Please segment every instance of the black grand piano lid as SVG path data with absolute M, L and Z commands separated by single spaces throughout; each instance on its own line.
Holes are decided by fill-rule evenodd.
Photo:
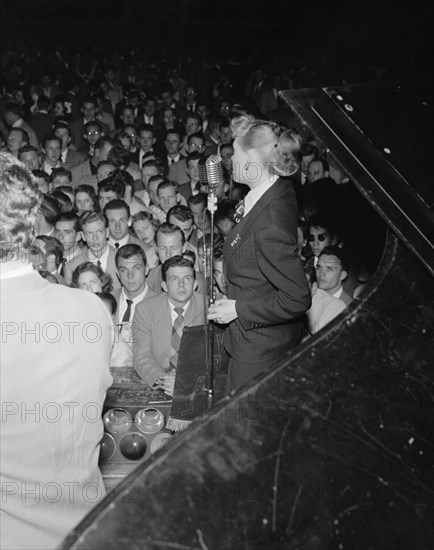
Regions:
M 406 82 L 380 82 L 343 87 L 325 88 L 321 90 L 283 91 L 279 94 L 316 137 L 322 141 L 362 193 L 401 239 L 434 275 L 434 195 L 432 155 L 434 151 L 434 83 L 430 81 Z
M 230 550 L 332 549 L 423 550 L 431 548 L 434 537 L 433 422 L 432 410 L 434 397 L 433 350 L 434 289 L 432 273 L 432 230 L 430 226 L 429 187 L 425 193 L 422 176 L 415 185 L 401 173 L 391 161 L 392 140 L 383 145 L 391 150 L 390 156 L 360 131 L 363 117 L 353 125 L 347 113 L 353 114 L 357 106 L 355 90 L 324 90 L 317 92 L 284 92 L 291 106 L 349 174 L 354 183 L 392 228 L 388 235 L 382 261 L 367 291 L 331 324 L 236 393 L 222 400 L 206 417 L 172 439 L 166 447 L 140 465 L 73 530 L 60 547 L 66 550 L 186 548 Z

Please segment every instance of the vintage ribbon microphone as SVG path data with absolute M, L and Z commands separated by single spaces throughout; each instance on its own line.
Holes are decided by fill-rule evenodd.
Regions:
M 218 184 L 223 182 L 222 159 L 216 155 L 211 155 L 200 160 L 198 164 L 199 176 L 199 181 L 202 186 L 208 187 L 208 197 L 207 208 L 210 214 L 210 245 L 206 247 L 205 232 L 203 237 L 204 243 L 204 255 L 205 265 L 204 270 L 205 280 L 209 280 L 209 304 L 205 304 L 205 327 L 207 339 L 206 346 L 206 358 L 208 378 L 208 406 L 212 405 L 214 390 L 214 324 L 209 322 L 207 318 L 208 305 L 214 304 L 213 256 L 214 240 L 214 214 L 217 209 L 217 198 L 215 193 L 215 189 Z

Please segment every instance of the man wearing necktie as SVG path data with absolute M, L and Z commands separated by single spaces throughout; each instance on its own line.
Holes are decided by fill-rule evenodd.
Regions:
M 162 283 L 163 293 L 155 297 L 147 298 L 137 305 L 133 321 L 134 330 L 133 349 L 133 366 L 143 380 L 150 386 L 156 388 L 162 388 L 168 395 L 172 395 L 175 382 L 179 348 L 184 327 L 204 324 L 204 304 L 202 295 L 198 295 L 195 291 L 197 284 L 192 263 L 181 256 L 174 256 L 165 261 L 162 267 Z
M 134 328 L 132 322 L 136 306 L 143 300 L 156 294 L 149 289 L 146 281 L 148 270 L 146 254 L 142 248 L 136 244 L 128 244 L 119 248 L 116 257 L 116 262 L 117 272 L 122 288 L 112 293 L 118 304 L 117 311 L 114 320 L 119 329 L 119 334 L 122 339 L 130 345 L 132 358 L 132 346 L 134 335 Z

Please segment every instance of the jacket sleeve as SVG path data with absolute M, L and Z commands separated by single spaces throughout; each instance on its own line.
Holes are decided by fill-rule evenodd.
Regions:
M 133 366 L 138 374 L 150 387 L 166 372 L 155 359 L 152 354 L 152 316 L 146 304 L 140 303 L 136 306 L 133 322 Z
M 306 277 L 299 258 L 294 240 L 287 231 L 274 227 L 262 229 L 255 234 L 255 255 L 258 269 L 264 282 L 252 298 L 248 300 L 237 300 L 236 307 L 239 320 L 245 330 L 287 322 L 300 316 L 308 310 L 311 304 L 311 295 Z

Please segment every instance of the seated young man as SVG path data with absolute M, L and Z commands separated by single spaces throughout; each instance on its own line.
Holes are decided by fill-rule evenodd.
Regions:
M 155 210 L 156 208 L 159 213 L 160 209 L 158 203 L 158 198 L 157 193 L 159 184 L 166 181 L 163 176 L 158 175 L 156 176 L 151 176 L 148 181 L 148 188 L 147 188 L 149 199 L 149 211 L 153 214 L 156 219 L 160 219 L 154 214 L 158 213 Z
M 157 197 L 158 208 L 151 207 L 150 209 L 157 219 L 158 219 L 163 223 L 167 219 L 167 214 L 170 209 L 178 204 L 182 204 L 186 202 L 182 200 L 182 196 L 177 192 L 177 188 L 175 183 L 167 180 L 162 180 L 159 184 L 157 188 Z
M 309 333 L 312 335 L 317 333 L 342 312 L 346 307 L 342 300 L 334 297 L 325 291 L 319 288 L 316 279 L 315 269 L 311 264 L 304 267 L 307 279 L 311 290 L 312 302 L 310 309 L 306 313 L 308 328 Z
M 41 149 L 44 155 L 44 159 L 42 163 L 42 170 L 51 176 L 52 171 L 57 168 L 61 168 L 62 164 L 60 159 L 61 155 L 61 149 L 62 143 L 61 139 L 57 136 L 53 134 L 47 134 L 43 139 L 41 145 Z
M 113 292 L 115 298 L 117 303 L 117 311 L 114 318 L 115 323 L 119 329 L 119 337 L 129 344 L 131 348 L 131 358 L 132 356 L 132 345 L 134 336 L 134 331 L 132 327 L 132 322 L 136 306 L 144 299 L 156 295 L 149 288 L 146 281 L 148 271 L 147 258 L 142 248 L 135 244 L 128 244 L 120 247 L 116 255 L 116 264 L 118 276 L 123 288 Z
M 197 151 L 193 151 L 195 152 L 189 154 L 186 159 L 187 173 L 190 181 L 181 185 L 178 185 L 178 191 L 184 198 L 187 202 L 191 196 L 196 195 L 202 192 L 206 193 L 207 189 L 201 187 L 199 179 L 199 170 L 198 166 L 199 162 L 204 156 Z
M 153 152 L 153 148 L 156 140 L 154 133 L 153 127 L 148 124 L 142 124 L 138 129 L 138 143 L 139 147 L 135 153 L 131 157 L 133 162 L 139 165 L 139 169 L 141 169 L 147 157 L 146 154 Z
M 139 197 L 146 207 L 149 207 L 151 203 L 150 198 L 148 192 L 148 187 L 149 181 L 151 177 L 159 176 L 163 176 L 164 171 L 160 161 L 156 159 L 144 161 L 141 171 L 141 177 L 139 181 L 135 181 L 136 196 Z
M 84 146 L 79 149 L 78 148 L 78 152 L 89 157 L 93 156 L 95 152 L 95 147 L 96 143 L 100 137 L 104 136 L 103 128 L 100 122 L 94 120 L 86 123 L 83 129 L 83 134 Z
M 164 223 L 159 226 L 155 236 L 157 254 L 162 265 L 170 257 L 177 255 L 182 255 L 186 249 L 186 244 L 184 234 L 182 230 L 177 225 L 173 225 L 169 223 Z M 161 282 L 162 284 L 162 266 L 160 265 L 150 270 L 147 281 L 149 286 L 154 293 L 159 294 L 162 292 Z M 201 272 L 197 271 L 196 276 L 198 284 L 198 293 L 203 294 L 205 286 L 205 281 Z
M 62 146 L 60 159 L 64 167 L 70 170 L 74 166 L 80 164 L 86 160 L 88 154 L 81 153 L 70 147 L 71 143 L 71 130 L 69 124 L 65 122 L 60 121 L 53 124 L 53 131 L 55 135 L 61 139 Z
M 336 246 L 326 246 L 320 253 L 316 267 L 316 272 L 318 287 L 334 297 L 343 301 L 347 307 L 353 299 L 343 290 L 342 282 L 347 278 L 349 270 L 349 262 L 346 253 L 340 248 Z
M 116 200 L 123 199 L 125 192 L 125 185 L 121 182 L 110 176 L 98 182 L 98 203 L 101 211 L 103 211 L 105 206 L 111 201 Z
M 138 374 L 150 387 L 161 388 L 169 395 L 173 395 L 179 348 L 183 327 L 204 324 L 204 310 L 203 297 L 194 292 L 197 286 L 192 263 L 178 254 L 167 259 L 162 267 L 162 288 L 164 292 L 154 297 L 147 298 L 136 306 L 133 322 L 135 335 L 133 346 L 133 365 Z
M 81 226 L 79 217 L 73 212 L 66 212 L 58 216 L 55 222 L 55 237 L 62 243 L 64 251 L 63 256 L 66 261 L 70 261 L 71 260 L 81 253 L 83 246 L 80 242 L 81 236 Z
M 54 168 L 53 169 L 50 175 L 49 182 L 53 184 L 53 189 L 64 186 L 70 187 L 72 190 L 72 175 L 71 171 L 63 167 Z
M 100 266 L 104 272 L 108 273 L 112 277 L 114 290 L 119 289 L 121 285 L 117 276 L 115 260 L 116 249 L 108 245 L 108 237 L 109 233 L 107 219 L 101 212 L 91 211 L 83 213 L 80 219 L 82 228 L 81 235 L 86 244 L 79 254 L 65 264 L 64 271 L 64 276 L 67 283 L 71 284 L 73 272 L 77 266 L 86 261 L 90 261 Z
M 25 164 L 26 168 L 30 171 L 35 170 L 39 170 L 41 163 L 39 153 L 36 147 L 29 145 L 25 145 L 18 150 L 18 156 L 19 160 Z
M 106 204 L 112 200 L 117 199 L 122 199 L 129 207 L 132 216 L 142 210 L 147 210 L 147 208 L 141 199 L 135 197 L 134 182 L 130 174 L 123 170 L 117 170 L 113 172 L 106 178 L 98 182 L 98 202 L 101 210 L 103 210 Z

